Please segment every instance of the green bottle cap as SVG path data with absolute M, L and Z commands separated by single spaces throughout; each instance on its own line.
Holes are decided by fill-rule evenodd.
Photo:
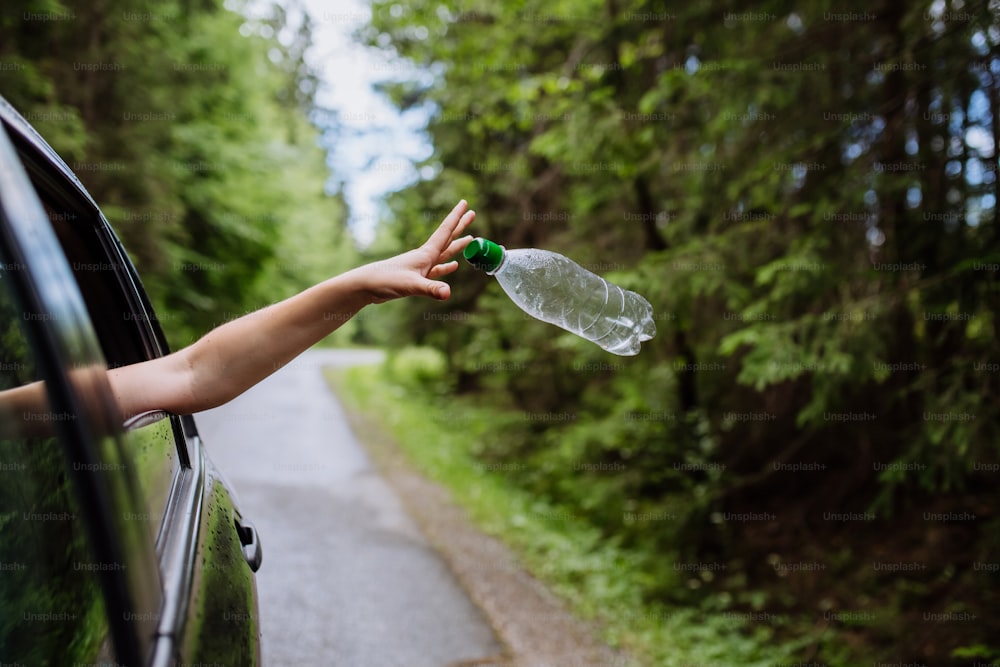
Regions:
M 469 262 L 473 266 L 488 273 L 494 272 L 500 265 L 503 259 L 505 250 L 504 247 L 481 237 L 477 237 L 464 250 L 463 255 Z

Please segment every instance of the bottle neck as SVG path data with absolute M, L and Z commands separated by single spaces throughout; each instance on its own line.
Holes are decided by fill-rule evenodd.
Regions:
M 507 263 L 507 252 L 505 246 L 499 246 L 501 250 L 500 260 L 494 269 L 485 271 L 487 275 L 493 275 L 499 272 Z

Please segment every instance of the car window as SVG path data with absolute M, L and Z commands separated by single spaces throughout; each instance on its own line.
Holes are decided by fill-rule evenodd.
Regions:
M 175 427 L 166 412 L 154 412 L 138 416 L 127 422 L 125 437 L 129 451 L 136 467 L 136 475 L 141 488 L 146 511 L 124 515 L 123 519 L 145 523 L 155 544 L 159 545 L 159 536 L 171 488 L 180 469 L 175 446 Z
M 108 663 L 114 661 L 102 594 L 96 577 L 102 568 L 121 565 L 96 562 L 89 550 L 82 512 L 73 493 L 64 451 L 57 438 L 44 434 L 56 420 L 68 417 L 46 410 L 43 387 L 23 328 L 31 316 L 15 305 L 8 273 L 18 267 L 0 267 L 0 391 L 38 391 L 43 403 L 17 414 L 18 402 L 0 401 L 0 546 L 0 654 L 5 664 L 43 665 Z
M 118 255 L 100 220 L 90 207 L 80 205 L 43 180 L 33 176 L 33 182 L 76 280 L 104 355 L 109 367 L 125 366 L 158 356 L 160 345 L 150 324 L 150 318 L 128 277 L 129 269 Z M 130 514 L 123 519 L 145 523 L 154 541 L 158 539 L 171 487 L 186 459 L 184 438 L 179 421 L 162 411 L 138 415 L 122 415 L 125 441 L 130 455 L 135 462 L 145 510 Z
M 122 279 L 128 270 L 122 258 L 116 256 L 101 232 L 102 224 L 95 214 L 62 199 L 51 189 L 41 184 L 37 191 L 79 287 L 96 334 L 109 367 L 119 367 L 143 361 L 159 354 L 154 348 L 145 314 L 137 312 L 137 305 L 129 298 L 132 287 Z

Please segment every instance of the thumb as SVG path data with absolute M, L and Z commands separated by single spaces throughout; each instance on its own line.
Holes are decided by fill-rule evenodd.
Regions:
M 447 300 L 450 296 L 450 285 L 442 281 L 426 280 L 423 285 L 423 293 L 427 296 L 442 301 Z

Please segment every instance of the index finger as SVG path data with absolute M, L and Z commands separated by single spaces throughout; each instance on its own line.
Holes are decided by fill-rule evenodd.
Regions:
M 431 236 L 427 242 L 440 252 L 447 248 L 468 206 L 467 200 L 461 199 L 458 203 L 447 216 Z

